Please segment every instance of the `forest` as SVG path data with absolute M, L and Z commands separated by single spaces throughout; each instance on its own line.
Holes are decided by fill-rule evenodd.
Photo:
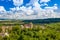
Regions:
M 56 22 L 56 23 L 49 23 L 49 24 L 33 24 L 33 23 L 31 23 L 31 26 L 30 23 L 27 23 L 27 24 L 20 24 L 20 25 L 17 24 L 16 25 L 14 25 L 11 27 L 11 25 L 10 26 L 5 24 L 5 26 L 4 26 L 0 24 L 0 40 L 60 40 L 60 22 Z M 32 26 L 32 25 L 34 25 Z M 22 28 L 22 27 L 24 27 Z M 30 25 L 30 26 L 29 25 Z M 3 28 L 2 28 L 3 27 Z M 5 30 L 4 29 L 5 29 Z M 3 31 L 4 30 L 4 31 Z

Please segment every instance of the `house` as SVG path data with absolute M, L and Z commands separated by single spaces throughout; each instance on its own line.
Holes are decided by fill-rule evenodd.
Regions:
M 0 36 L 4 37 L 5 36 L 4 33 L 0 33 Z
M 12 26 L 2 26 L 1 29 L 2 27 L 2 32 L 6 32 L 8 30 L 12 30 Z
M 9 34 L 7 32 L 3 33 L 1 31 L 0 36 L 4 37 L 7 36 L 9 37 Z
M 29 24 L 25 24 L 21 25 L 21 28 L 33 28 L 33 24 L 31 23 L 27 23 Z
M 3 30 L 0 32 L 0 36 L 5 37 L 3 36 L 8 36 L 9 38 L 9 35 L 8 30 L 12 30 L 12 26 L 1 26 L 0 28 Z

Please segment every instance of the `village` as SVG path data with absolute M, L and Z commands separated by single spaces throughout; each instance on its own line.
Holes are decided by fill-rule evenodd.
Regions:
M 11 25 L 6 24 L 8 25 L 2 26 L 0 28 L 0 36 L 4 37 L 5 36 L 9 36 L 8 30 L 12 30 L 12 27 L 16 25 L 14 24 L 9 24 Z M 27 24 L 24 24 L 20 25 L 21 30 L 22 29 L 27 28 L 33 28 L 33 24 L 31 23 Z
M 2 26 L 0 28 L 0 36 L 4 37 L 5 36 L 9 36 L 8 30 L 13 30 L 11 29 L 17 25 L 13 24 L 9 24 L 11 25 L 6 24 L 8 25 Z M 34 24 L 31 22 L 27 24 L 21 24 L 18 26 L 22 29 L 27 28 L 31 29 L 34 28 Z M 41 26 L 39 26 L 43 29 L 45 29 L 45 27 Z M 35 27 L 37 27 L 36 25 Z

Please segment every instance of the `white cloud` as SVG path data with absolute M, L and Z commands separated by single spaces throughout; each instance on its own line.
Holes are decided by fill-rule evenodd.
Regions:
M 48 4 L 46 3 L 40 5 L 44 6 L 48 6 Z
M 36 2 L 40 1 L 38 0 L 30 0 L 30 2 L 25 5 L 29 6 L 27 5 L 32 5 L 32 7 L 35 3 Z
M 22 6 L 21 8 L 20 6 L 20 11 L 21 9 L 24 13 L 24 14 L 28 15 L 32 15 L 33 13 L 32 7 L 31 6 L 27 8 L 27 7 Z
M 55 5 L 51 7 L 45 7 L 45 9 L 46 9 L 49 10 L 47 9 L 57 10 L 58 9 L 57 4 L 53 4 Z
M 11 12 L 12 11 L 18 10 L 16 11 L 20 10 L 20 7 L 13 7 L 15 8 L 10 8 Z
M 23 1 L 21 0 L 13 0 L 15 6 L 17 6 L 17 7 L 11 8 L 10 7 L 10 11 L 6 11 L 4 7 L 2 6 L 0 6 L 0 12 L 2 12 L 2 14 L 0 14 L 0 18 L 4 18 L 13 19 L 39 19 L 52 18 L 60 18 L 60 17 L 59 13 L 58 13 L 53 10 L 57 10 L 58 8 L 57 9 L 57 4 L 55 4 L 51 7 L 48 6 L 49 5 L 45 3 L 43 4 L 39 4 L 38 2 L 39 0 L 34 0 L 36 1 L 32 0 L 29 0 L 31 1 L 27 4 L 30 5 L 32 4 L 33 5 L 28 7 L 24 6 L 20 7 L 19 6 L 23 4 Z M 42 10 L 41 6 L 45 5 L 48 7 L 46 7 L 43 9 Z M 49 2 L 49 0 L 41 0 L 43 2 Z M 33 8 L 31 7 L 34 6 Z M 4 12 L 3 13 L 3 11 L 4 11 Z
M 4 7 L 2 6 L 0 6 L 0 12 L 5 12 L 6 11 Z
M 35 12 L 30 8 L 32 7 L 29 7 L 26 12 L 27 15 L 31 15 Z
M 23 0 L 13 0 L 13 4 L 16 6 L 21 6 L 23 4 Z
M 54 4 L 53 8 L 56 9 L 58 9 L 57 4 Z
M 51 0 L 40 0 L 40 3 L 45 2 L 49 2 Z

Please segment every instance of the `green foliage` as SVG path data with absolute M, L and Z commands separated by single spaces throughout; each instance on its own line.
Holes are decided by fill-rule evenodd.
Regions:
M 9 40 L 9 38 L 10 37 L 6 36 L 5 37 L 4 36 L 2 40 Z
M 0 35 L 0 40 L 60 40 L 60 23 L 52 23 L 50 24 L 42 24 L 44 25 L 39 24 L 35 24 L 33 28 L 32 29 L 28 28 L 21 29 L 20 25 L 13 26 L 12 29 L 13 30 L 9 30 L 7 29 L 9 34 L 9 38 L 8 36 L 2 37 Z M 0 33 L 2 31 L 0 27 Z M 42 28 L 43 26 L 44 28 L 45 29 Z
M 3 39 L 1 35 L 0 38 L 0 40 L 2 40 Z
M 2 30 L 0 27 L 0 34 Z

